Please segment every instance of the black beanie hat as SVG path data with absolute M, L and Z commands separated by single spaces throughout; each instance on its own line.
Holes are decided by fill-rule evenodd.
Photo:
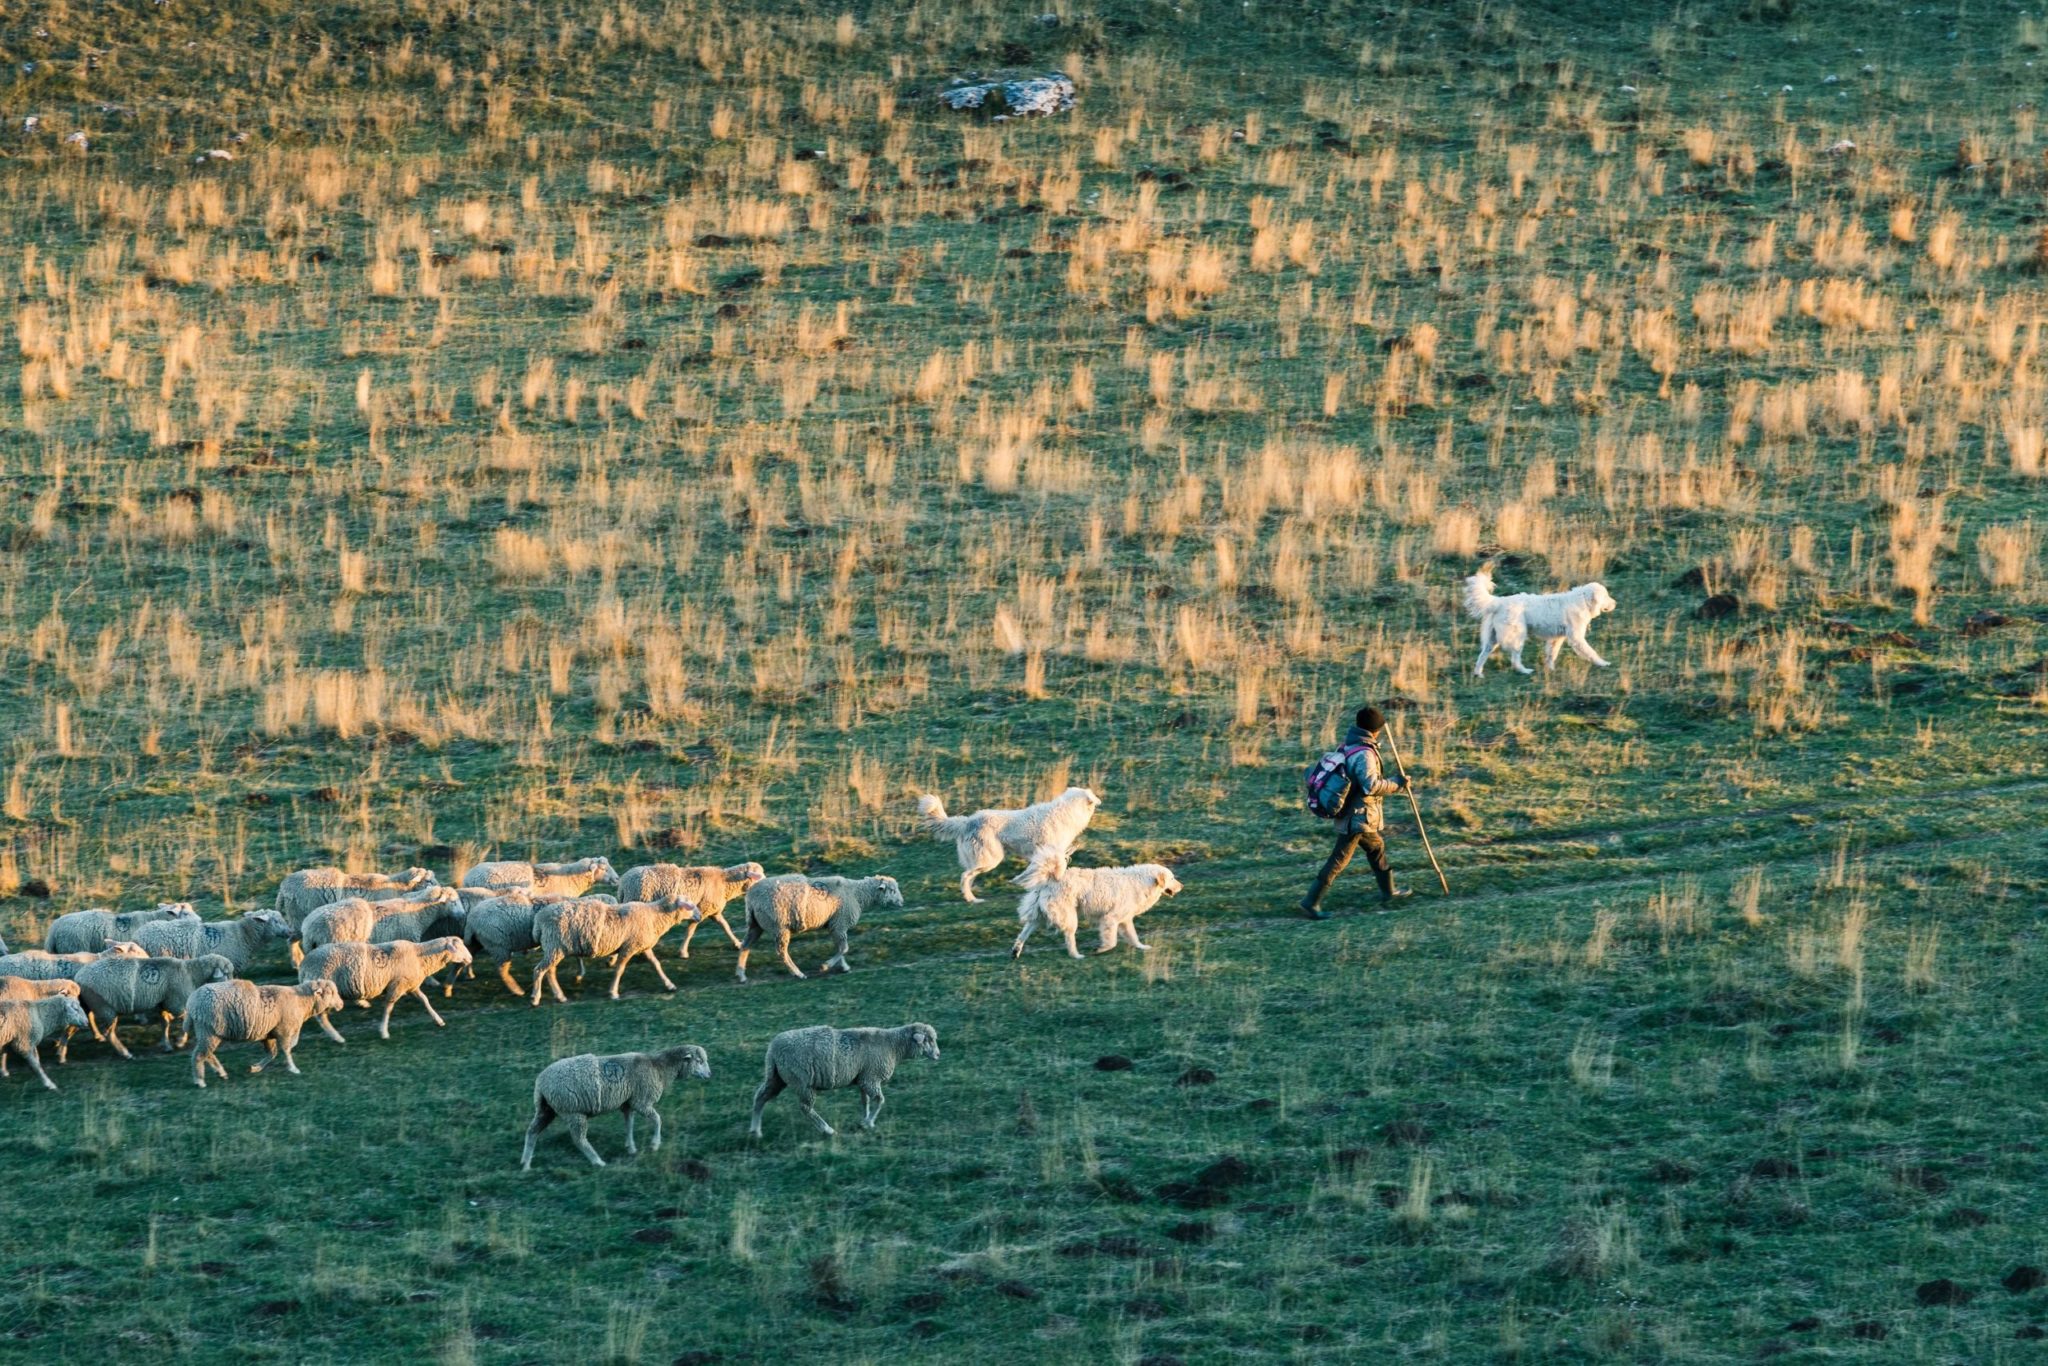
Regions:
M 1375 733 L 1383 729 L 1386 723 L 1384 715 L 1376 708 L 1371 706 L 1365 706 L 1358 711 L 1355 718 L 1357 726 L 1368 734 Z

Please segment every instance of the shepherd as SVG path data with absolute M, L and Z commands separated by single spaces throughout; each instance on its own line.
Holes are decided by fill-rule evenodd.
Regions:
M 1396 780 L 1385 778 L 1379 747 L 1387 720 L 1375 706 L 1361 707 L 1340 748 L 1325 755 L 1307 774 L 1308 806 L 1314 814 L 1336 820 L 1334 847 L 1298 908 L 1307 919 L 1326 920 L 1330 915 L 1320 907 L 1323 898 L 1356 853 L 1363 851 L 1379 885 L 1381 909 L 1412 894 L 1408 889 L 1396 887 L 1385 847 L 1382 798 L 1408 790 L 1408 776 L 1404 773 Z

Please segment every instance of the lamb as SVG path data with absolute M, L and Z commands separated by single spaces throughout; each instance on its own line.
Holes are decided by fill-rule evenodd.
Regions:
M 333 1035 L 326 1016 L 342 1008 L 342 998 L 334 983 L 323 979 L 290 986 L 257 984 L 239 979 L 199 987 L 188 1003 L 188 1020 L 194 1037 L 193 1064 L 195 1084 L 204 1090 L 208 1065 L 224 1080 L 227 1074 L 216 1056 L 221 1042 L 265 1042 L 269 1056 L 251 1066 L 251 1073 L 260 1073 L 281 1055 L 290 1074 L 300 1074 L 291 1055 L 308 1020 L 316 1019 Z
M 97 952 L 55 954 L 40 950 L 28 950 L 0 957 L 0 978 L 12 977 L 33 980 L 72 980 L 84 966 L 109 958 L 143 958 L 149 955 L 132 941 L 113 941 Z
M 57 918 L 46 933 L 44 949 L 51 953 L 97 952 L 114 940 L 134 940 L 140 926 L 176 917 L 198 918 L 196 912 L 188 902 L 159 903 L 154 910 L 119 913 L 104 909 L 93 909 L 68 913 Z
M 597 885 L 619 886 L 620 878 L 606 857 L 590 857 L 566 863 L 543 863 L 503 861 L 481 863 L 470 868 L 461 880 L 464 887 L 504 890 L 525 888 L 536 893 L 551 893 L 572 897 L 581 896 Z
M 752 886 L 766 877 L 765 871 L 759 863 L 749 862 L 722 868 L 707 866 L 683 867 L 663 862 L 629 869 L 620 882 L 619 895 L 626 901 L 655 900 L 665 896 L 682 895 L 696 902 L 702 912 L 702 920 L 690 924 L 678 954 L 687 960 L 691 940 L 704 919 L 715 921 L 736 949 L 740 941 L 723 916 L 728 901 L 743 895 Z
M 634 1123 L 641 1114 L 650 1118 L 654 1131 L 650 1146 L 655 1151 L 661 1146 L 662 1122 L 656 1106 L 667 1088 L 685 1067 L 697 1079 L 709 1079 L 711 1071 L 704 1048 L 686 1044 L 659 1052 L 606 1055 L 583 1054 L 554 1061 L 537 1074 L 534 1090 L 534 1114 L 526 1132 L 521 1163 L 522 1172 L 530 1169 L 538 1136 L 558 1117 L 566 1118 L 573 1143 L 595 1167 L 607 1165 L 587 1141 L 587 1118 L 622 1110 L 627 1115 L 626 1152 L 635 1156 Z
M 153 956 L 195 958 L 205 955 L 218 955 L 230 960 L 236 974 L 246 971 L 265 947 L 276 940 L 290 940 L 295 933 L 275 910 L 261 908 L 232 920 L 207 922 L 181 917 L 145 925 L 136 932 L 135 942 Z
M 1063 935 L 1071 958 L 1081 957 L 1075 942 L 1080 918 L 1100 923 L 1100 954 L 1115 948 L 1121 933 L 1132 947 L 1145 951 L 1150 949 L 1137 938 L 1134 921 L 1164 896 L 1177 895 L 1182 886 L 1170 869 L 1156 863 L 1122 868 L 1067 868 L 1061 860 L 1050 856 L 1036 861 L 1015 881 L 1028 889 L 1019 906 L 1020 932 L 1011 950 L 1012 958 L 1021 957 L 1030 934 L 1044 925 L 1059 929 Z
M 234 979 L 236 966 L 229 958 L 214 953 L 189 959 L 159 955 L 139 960 L 114 958 L 81 968 L 76 982 L 94 1035 L 103 1037 L 123 1059 L 134 1057 L 117 1036 L 121 1016 L 128 1014 L 159 1014 L 163 1023 L 162 1051 L 172 1051 L 173 1023 L 186 1015 L 190 997 L 199 987 Z M 59 1050 L 59 1063 L 65 1062 L 68 1038 Z
M 293 930 L 298 930 L 306 916 L 323 905 L 354 897 L 375 901 L 388 899 L 438 884 L 431 870 L 415 867 L 396 874 L 370 873 L 352 874 L 335 867 L 318 867 L 295 871 L 284 878 L 277 893 L 275 908 Z
M 466 915 L 457 889 L 438 886 L 373 902 L 358 897 L 333 902 L 308 914 L 299 928 L 299 943 L 293 946 L 294 963 L 302 962 L 305 955 L 327 944 L 339 942 L 366 942 L 387 943 L 405 939 L 420 943 L 435 936 L 435 929 L 460 936 Z
M 544 905 L 535 914 L 534 930 L 543 954 L 532 985 L 530 1005 L 539 1006 L 544 983 L 550 987 L 557 1003 L 567 1001 L 558 980 L 559 963 L 569 954 L 591 957 L 616 956 L 616 968 L 608 996 L 616 1001 L 625 969 L 635 957 L 645 956 L 668 992 L 677 989 L 658 961 L 656 950 L 661 938 L 677 924 L 702 918 L 696 904 L 683 896 L 670 896 L 656 902 L 630 902 L 616 906 L 581 898 Z
M 22 1056 L 47 1090 L 58 1090 L 43 1068 L 38 1051 L 41 1042 L 54 1035 L 87 1026 L 87 1018 L 77 995 L 57 994 L 38 1000 L 0 1003 L 0 1077 L 9 1076 L 4 1050 L 11 1048 Z
M 882 1089 L 901 1061 L 918 1055 L 935 1061 L 941 1057 L 935 1030 L 930 1024 L 914 1023 L 892 1029 L 860 1028 L 841 1030 L 822 1025 L 785 1031 L 771 1038 L 766 1054 L 764 1078 L 755 1095 L 749 1136 L 762 1138 L 762 1113 L 767 1103 L 786 1088 L 795 1090 L 798 1104 L 827 1137 L 836 1132 L 814 1107 L 814 1095 L 820 1091 L 858 1087 L 864 1098 L 862 1126 L 871 1131 L 884 1101 Z
M 327 944 L 307 955 L 299 969 L 302 984 L 320 979 L 332 981 L 344 999 L 353 999 L 366 1008 L 374 998 L 383 997 L 385 1005 L 379 1028 L 379 1037 L 388 1040 L 390 1016 L 398 1001 L 409 995 L 419 999 L 437 1028 L 446 1026 L 422 990 L 423 983 L 446 967 L 468 965 L 472 960 L 468 949 L 460 938 L 444 937 L 420 943 L 401 941 L 385 944 L 345 942 Z M 319 1022 L 324 1032 L 340 1043 L 343 1038 L 323 1014 Z
M 972 887 L 976 876 L 998 868 L 1009 854 L 1028 862 L 1043 852 L 1055 852 L 1064 858 L 1075 846 L 1101 800 L 1087 787 L 1071 787 L 1057 797 L 1019 810 L 984 809 L 965 816 L 948 816 L 937 795 L 920 795 L 918 807 L 924 826 L 936 841 L 953 840 L 962 874 L 961 887 L 965 902 L 978 902 Z
M 896 880 L 882 875 L 855 880 L 838 877 L 809 878 L 796 873 L 764 879 L 747 889 L 746 904 L 749 926 L 739 949 L 736 972 L 739 981 L 746 982 L 745 967 L 752 948 L 764 935 L 773 935 L 784 967 L 797 979 L 806 977 L 788 953 L 792 934 L 824 927 L 831 931 L 836 951 L 821 968 L 822 973 L 851 971 L 846 959 L 849 935 L 865 911 L 875 906 L 900 907 L 905 903 Z

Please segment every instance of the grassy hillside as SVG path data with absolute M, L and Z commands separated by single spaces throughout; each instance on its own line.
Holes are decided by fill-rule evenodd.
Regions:
M 2018 12 L 1724 0 L 1711 6 L 937 5 L 194 4 L 19 4 L 0 17 L 0 263 L 16 299 L 0 407 L 1 934 L 18 946 L 64 910 L 188 897 L 213 916 L 268 901 L 287 870 L 590 855 L 897 876 L 909 905 L 862 924 L 848 977 L 734 985 L 723 938 L 701 933 L 673 998 L 635 967 L 628 998 L 530 1011 L 483 978 L 379 1043 L 358 1012 L 280 1072 L 195 1090 L 183 1059 L 123 1063 L 85 1042 L 49 1096 L 17 1074 L 4 1091 L 0 1331 L 37 1359 L 866 1360 L 1876 1359 L 1999 1360 L 2037 1352 L 2048 1296 L 2013 1269 L 2045 1264 L 2041 909 L 2048 882 L 2048 421 L 2040 366 L 2048 150 L 2036 107 L 2048 22 Z M 961 809 L 1024 803 L 1073 782 L 1104 794 L 1084 860 L 1171 862 L 1188 889 L 1142 922 L 1154 951 L 1072 963 L 1045 937 L 1014 966 L 1009 889 L 962 906 L 950 853 L 916 836 L 916 792 Z M 1297 772 L 1367 699 L 1393 713 L 1455 895 L 1313 926 L 1291 915 L 1328 835 L 1298 809 Z M 702 1042 L 716 1075 L 671 1093 L 664 1149 L 593 1172 L 557 1137 L 517 1173 L 532 1074 L 557 1054 Z M 785 1099 L 758 1147 L 743 1132 L 763 1045 L 781 1027 L 935 1023 L 946 1057 L 899 1072 L 880 1127 L 817 1138 Z M 1614 669 L 1474 677 L 1457 582 L 1485 562 L 1509 592 L 1604 580 L 1621 604 L 1593 633 Z M 996 69 L 1070 72 L 1076 112 L 999 123 L 938 108 L 948 77 Z M 1407 882 L 1434 891 L 1401 811 L 1393 850 Z

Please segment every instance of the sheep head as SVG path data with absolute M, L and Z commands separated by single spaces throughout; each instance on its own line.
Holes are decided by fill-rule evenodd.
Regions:
M 235 969 L 233 962 L 224 956 L 216 954 L 207 954 L 192 960 L 192 973 L 195 984 L 230 981 L 234 976 Z
M 598 882 L 617 887 L 621 885 L 621 878 L 607 857 L 597 856 L 587 860 L 590 872 L 596 873 Z
M 64 1001 L 63 1015 L 62 1023 L 72 1029 L 88 1028 L 88 1019 L 78 996 L 74 993 L 69 995 L 61 994 L 54 998 Z
M 168 902 L 158 904 L 156 909 L 159 916 L 166 919 L 199 919 L 196 909 L 189 902 Z
M 284 939 L 296 938 L 297 934 L 276 910 L 266 908 L 249 912 L 242 917 L 243 922 L 258 924 L 268 927 L 271 938 Z
M 409 891 L 437 885 L 437 879 L 431 870 L 421 867 L 413 867 L 406 870 L 397 880 Z
M 460 938 L 451 936 L 434 939 L 421 945 L 422 951 L 429 954 L 446 954 L 450 965 L 467 966 L 472 963 L 472 956 L 465 942 Z
M 941 1057 L 935 1028 L 926 1023 L 914 1023 L 907 1028 L 910 1038 L 921 1056 L 927 1059 L 936 1061 Z
M 342 1010 L 343 1002 L 338 987 L 331 979 L 319 978 L 298 988 L 299 994 L 309 997 L 314 1014 L 322 1014 Z
M 899 885 L 892 877 L 878 875 L 871 879 L 879 893 L 878 904 L 889 907 L 900 908 L 905 904 Z
M 150 956 L 140 945 L 132 941 L 109 941 L 100 952 L 99 957 L 103 959 L 119 958 L 136 959 L 146 958 Z
M 727 882 L 742 892 L 766 878 L 765 869 L 758 862 L 749 862 L 730 866 L 722 870 Z
M 701 921 L 703 917 L 701 907 L 689 897 L 679 894 L 673 894 L 663 898 L 656 904 L 659 910 L 670 915 L 687 915 L 692 922 Z
M 708 1080 L 712 1075 L 706 1051 L 702 1047 L 691 1044 L 685 1044 L 663 1051 L 655 1056 L 657 1063 L 673 1075 L 687 1069 L 690 1075 L 698 1079 Z

